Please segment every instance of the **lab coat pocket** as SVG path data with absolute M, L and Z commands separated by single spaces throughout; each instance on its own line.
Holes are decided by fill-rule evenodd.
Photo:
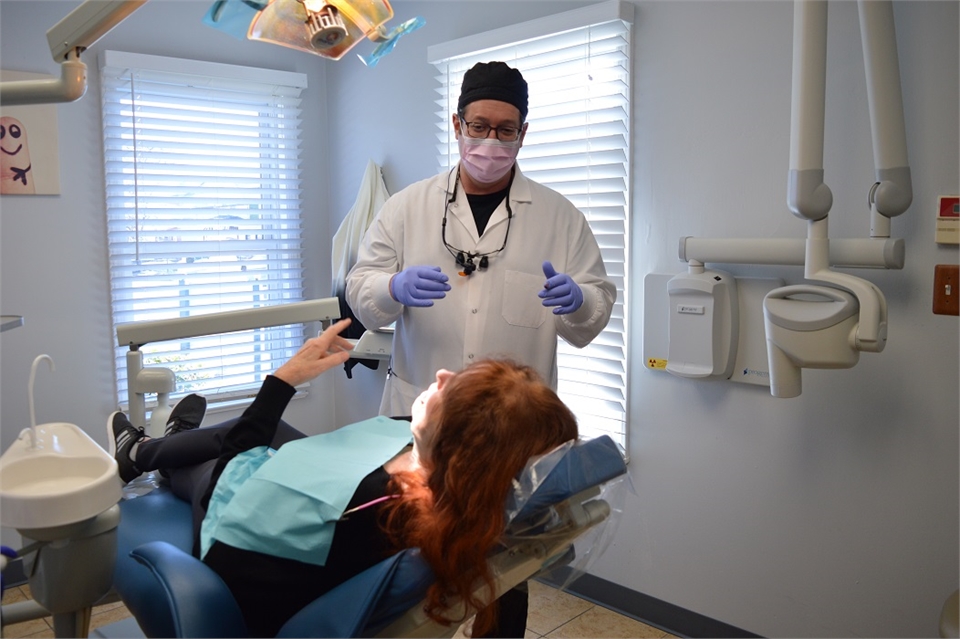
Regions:
M 543 306 L 538 294 L 544 283 L 543 276 L 509 270 L 505 272 L 502 305 L 502 315 L 505 321 L 511 325 L 530 328 L 537 328 L 542 325 L 547 316 L 547 309 Z

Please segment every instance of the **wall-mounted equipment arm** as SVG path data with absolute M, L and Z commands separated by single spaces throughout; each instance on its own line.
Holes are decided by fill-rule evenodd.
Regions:
M 876 176 L 876 183 L 871 190 L 869 197 L 872 211 L 886 218 L 894 217 L 906 211 L 912 201 L 912 181 L 908 161 L 898 56 L 892 3 L 860 0 L 858 4 L 864 60 Z M 886 232 L 874 232 L 874 236 L 889 237 L 889 222 L 881 222 Z
M 803 0 L 795 2 L 794 14 L 790 156 L 787 199 L 789 208 L 798 218 L 815 221 L 826 218 L 832 206 L 833 198 L 831 190 L 823 181 L 823 173 L 827 31 L 827 0 Z
M 85 0 L 82 4 L 46 32 L 53 59 L 61 65 L 61 77 L 57 79 L 48 79 L 4 82 L 0 83 L 0 105 L 12 106 L 17 105 L 49 103 L 72 102 L 83 96 L 87 87 L 86 66 L 80 59 L 80 54 L 148 0 Z

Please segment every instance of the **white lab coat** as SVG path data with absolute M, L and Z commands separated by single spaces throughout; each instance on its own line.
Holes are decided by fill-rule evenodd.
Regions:
M 379 412 L 386 415 L 407 415 L 417 396 L 433 382 L 438 368 L 456 371 L 486 356 L 503 356 L 533 366 L 553 389 L 557 386 L 556 335 L 581 349 L 599 334 L 609 321 L 617 290 L 608 279 L 597 243 L 582 213 L 558 193 L 523 176 L 518 167 L 509 196 L 513 215 L 505 250 L 489 257 L 489 267 L 466 277 L 457 275 L 460 269 L 440 238 L 445 206 L 452 195 L 456 172 L 444 173 L 412 185 L 389 198 L 365 234 L 356 263 L 347 277 L 347 301 L 366 328 L 379 328 L 396 321 L 391 367 Z M 509 226 L 505 203 L 501 203 L 490 218 L 483 236 L 479 237 L 466 194 L 459 187 L 455 201 L 449 204 L 445 238 L 451 246 L 477 254 L 499 249 Z M 440 266 L 452 287 L 444 299 L 436 300 L 431 308 L 407 307 L 392 299 L 388 287 L 391 276 L 404 268 L 417 265 Z M 549 259 L 558 273 L 568 273 L 583 290 L 584 303 L 575 313 L 554 316 L 552 307 L 544 307 L 538 293 L 546 283 L 541 264 Z

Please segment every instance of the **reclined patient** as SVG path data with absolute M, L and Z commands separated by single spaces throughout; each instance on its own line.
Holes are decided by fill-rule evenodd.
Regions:
M 309 341 L 291 359 L 266 378 L 255 400 L 233 425 L 198 429 L 200 418 L 178 419 L 165 437 L 149 440 L 120 413 L 114 413 L 107 424 L 122 480 L 129 481 L 144 471 L 159 470 L 170 479 L 172 491 L 194 504 L 195 553 L 226 582 L 237 601 L 253 636 L 270 637 L 305 604 L 403 548 L 418 547 L 437 578 L 427 594 L 427 613 L 438 622 L 461 623 L 464 619 L 447 619 L 445 602 L 460 598 L 476 609 L 481 605 L 471 593 L 478 577 L 494 588 L 485 559 L 498 543 L 505 526 L 504 505 L 513 480 L 530 459 L 578 436 L 576 418 L 533 369 L 504 360 L 483 360 L 457 373 L 438 371 L 435 383 L 414 402 L 410 426 L 394 420 L 370 420 L 374 433 L 360 433 L 364 441 L 378 442 L 356 460 L 342 460 L 353 453 L 335 448 L 339 439 L 351 440 L 351 428 L 307 438 L 280 419 L 297 386 L 346 361 L 351 344 L 338 335 L 350 322 L 344 319 Z M 473 636 L 523 636 L 527 595 L 508 594 L 476 614 Z M 290 496 L 294 496 L 307 507 L 291 508 Z M 290 467 L 306 459 L 307 473 Z M 343 496 L 339 505 L 328 495 L 339 492 Z M 324 496 L 311 503 L 310 496 L 319 491 Z M 186 414 L 179 404 L 173 416 Z

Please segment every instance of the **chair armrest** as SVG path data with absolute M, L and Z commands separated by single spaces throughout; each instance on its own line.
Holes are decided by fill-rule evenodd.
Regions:
M 239 607 L 227 586 L 215 572 L 200 560 L 165 541 L 152 541 L 135 548 L 130 555 L 145 568 L 144 575 L 137 575 L 142 584 L 133 600 L 123 599 L 147 637 L 248 637 L 248 631 Z

